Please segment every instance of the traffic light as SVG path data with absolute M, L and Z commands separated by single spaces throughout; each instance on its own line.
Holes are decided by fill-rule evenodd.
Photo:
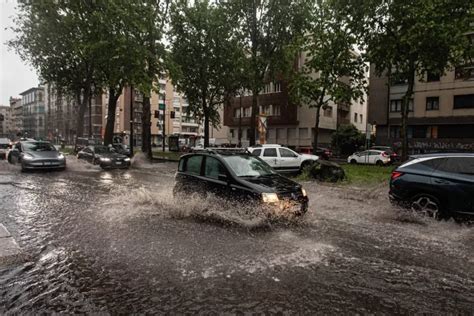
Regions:
M 160 114 L 161 113 L 157 110 L 155 110 L 154 113 L 154 118 L 159 118 Z
M 3 121 L 4 121 L 4 115 L 2 114 L 0 114 L 0 122 Z
M 175 118 L 175 111 L 171 111 L 170 114 L 170 118 L 173 119 Z

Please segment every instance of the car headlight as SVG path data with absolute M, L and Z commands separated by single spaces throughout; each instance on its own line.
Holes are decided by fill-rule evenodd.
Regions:
M 307 195 L 307 193 L 305 189 L 303 188 L 301 188 L 301 190 L 303 197 L 306 197 Z
M 262 199 L 264 203 L 276 203 L 280 200 L 279 199 L 276 193 L 262 193 Z
M 105 162 L 109 162 L 112 160 L 109 158 L 100 158 L 100 161 Z
M 58 159 L 62 160 L 66 158 L 65 157 L 61 152 L 58 156 Z
M 130 158 L 125 158 L 124 161 L 128 161 L 126 162 L 130 161 Z
M 29 154 L 24 154 L 22 158 L 25 160 L 32 160 L 33 158 L 33 156 Z

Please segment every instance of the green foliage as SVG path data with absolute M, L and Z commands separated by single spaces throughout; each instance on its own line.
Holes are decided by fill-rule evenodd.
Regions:
M 242 79 L 245 67 L 242 48 L 232 32 L 231 25 L 223 8 L 208 1 L 198 1 L 191 5 L 186 1 L 176 1 L 171 8 L 171 18 L 170 39 L 171 43 L 170 62 L 170 74 L 176 88 L 185 95 L 189 103 L 188 112 L 200 120 L 204 120 L 205 128 L 205 143 L 207 147 L 209 138 L 208 131 L 209 124 L 216 127 L 220 124 L 219 107 L 229 98 L 234 95 L 243 84 Z
M 365 144 L 365 135 L 360 132 L 355 126 L 351 124 L 352 125 L 342 125 L 338 127 L 336 131 L 332 135 L 332 141 L 331 139 L 332 146 L 339 154 L 344 155 L 348 155 L 353 153 Z
M 390 179 L 390 175 L 394 168 L 393 166 L 385 166 L 383 167 L 371 165 L 356 165 L 346 164 L 342 166 L 346 175 L 346 179 L 343 184 L 357 185 L 366 186 L 372 186 L 374 187 L 382 185 L 386 185 Z

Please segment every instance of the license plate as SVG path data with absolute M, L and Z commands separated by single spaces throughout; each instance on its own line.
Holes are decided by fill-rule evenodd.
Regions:
M 43 162 L 43 165 L 50 165 L 53 163 L 51 162 Z
M 116 162 L 117 165 L 121 165 L 123 163 L 121 162 Z

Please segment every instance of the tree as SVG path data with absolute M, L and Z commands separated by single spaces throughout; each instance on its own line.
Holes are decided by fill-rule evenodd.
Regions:
M 444 74 L 447 69 L 463 63 L 466 57 L 471 58 L 472 56 L 466 56 L 470 42 L 465 34 L 472 27 L 473 7 L 473 1 L 457 0 L 448 1 L 440 0 L 430 0 L 404 1 L 400 0 L 382 1 L 366 0 L 365 5 L 359 4 L 357 9 L 365 11 L 368 16 L 363 38 L 366 43 L 368 60 L 375 66 L 375 70 L 379 75 L 386 72 L 390 74 L 392 80 L 400 81 L 405 80 L 407 87 L 401 103 L 401 122 L 402 160 L 406 160 L 408 152 L 408 141 L 407 136 L 409 107 L 412 97 L 416 78 L 423 79 L 427 73 Z
M 205 0 L 195 2 L 191 5 L 186 1 L 177 1 L 171 8 L 171 23 L 170 34 L 171 50 L 170 55 L 171 63 L 170 72 L 171 78 L 178 91 L 183 93 L 189 104 L 187 115 L 193 114 L 197 118 L 204 121 L 204 147 L 209 146 L 209 125 L 217 127 L 220 122 L 218 107 L 224 104 L 240 87 L 239 75 L 243 58 L 243 51 L 232 33 L 231 26 L 222 7 Z
M 321 108 L 327 108 L 331 102 L 336 104 L 349 106 L 353 100 L 363 100 L 365 87 L 367 83 L 366 76 L 366 66 L 361 56 L 355 50 L 355 45 L 357 41 L 357 37 L 345 22 L 345 16 L 341 15 L 328 0 L 317 0 L 309 15 L 309 28 L 302 37 L 301 44 L 295 47 L 302 52 L 303 65 L 296 72 L 290 83 L 290 89 L 292 96 L 298 103 L 307 105 L 316 109 L 315 131 L 313 141 L 313 154 L 317 152 L 320 116 Z
M 76 136 L 83 137 L 84 121 L 84 114 L 91 96 L 91 88 L 96 82 L 96 54 L 91 45 L 94 41 L 96 34 L 94 25 L 90 19 L 95 9 L 93 3 L 82 1 L 75 1 L 69 2 L 50 0 L 42 1 L 20 1 L 18 8 L 19 12 L 15 19 L 16 25 L 13 30 L 16 34 L 15 38 L 7 43 L 20 55 L 22 59 L 30 63 L 38 72 L 43 81 L 52 83 L 74 97 L 79 107 L 76 130 Z
M 360 132 L 355 126 L 351 124 L 352 125 L 340 125 L 337 129 L 332 135 L 331 145 L 339 154 L 344 155 L 348 155 L 353 153 L 365 144 L 365 135 Z
M 256 116 L 259 108 L 258 97 L 265 83 L 272 75 L 287 67 L 288 61 L 285 54 L 285 48 L 301 31 L 305 22 L 305 14 L 311 1 L 297 0 L 229 0 L 225 3 L 229 18 L 234 26 L 236 34 L 240 40 L 250 69 L 248 74 L 252 95 L 252 106 L 249 139 L 250 139 L 250 146 L 255 145 Z

